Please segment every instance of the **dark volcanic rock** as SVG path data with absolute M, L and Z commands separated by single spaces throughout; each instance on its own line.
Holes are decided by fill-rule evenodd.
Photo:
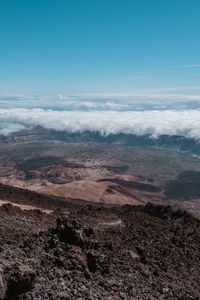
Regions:
M 68 207 L 67 216 L 64 208 L 62 212 L 55 212 L 48 215 L 38 211 L 23 211 L 10 205 L 0 206 L 0 299 L 40 299 L 53 299 L 57 300 L 66 299 L 179 299 L 200 299 L 200 289 L 199 285 L 200 269 L 200 221 L 184 211 L 175 211 L 170 207 L 158 206 L 149 204 L 145 206 L 101 207 L 96 204 L 85 205 L 80 206 L 76 204 Z
M 6 292 L 5 294 L 7 299 L 13 300 L 19 298 L 21 294 L 24 294 L 34 289 L 34 285 L 35 271 L 29 266 L 21 264 L 13 264 L 15 265 L 11 265 L 4 270 L 5 274 L 6 288 Z
M 196 171 L 185 171 L 180 174 L 177 178 L 177 179 L 167 182 L 165 186 L 165 193 L 168 198 L 177 199 L 181 199 L 185 200 L 186 199 L 199 198 L 200 196 L 200 172 Z
M 124 187 L 131 188 L 129 189 L 134 189 L 143 191 L 154 192 L 160 192 L 161 190 L 161 188 L 159 187 L 154 185 L 141 182 L 133 181 L 122 180 L 122 179 L 113 178 L 111 179 L 101 179 L 97 181 L 100 182 L 104 182 L 104 181 L 116 183 Z

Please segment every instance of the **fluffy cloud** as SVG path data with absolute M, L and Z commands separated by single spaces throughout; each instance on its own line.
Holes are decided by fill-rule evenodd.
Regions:
M 104 135 L 123 133 L 135 134 L 137 135 L 150 134 L 155 138 L 162 134 L 173 135 L 184 135 L 188 137 L 200 138 L 200 110 L 189 110 L 179 111 L 173 110 L 157 111 L 98 111 L 58 111 L 38 109 L 7 109 L 5 110 L 0 110 L 0 133 L 5 135 L 15 131 L 21 130 L 25 128 L 31 128 L 39 125 L 48 129 L 63 130 L 69 132 L 82 132 L 86 130 L 93 131 L 97 131 Z
M 2 135 L 6 136 L 12 133 L 24 130 L 25 129 L 30 129 L 30 127 L 28 127 L 22 124 L 17 123 L 3 122 L 5 121 L 1 122 L 0 120 L 0 135 Z
M 9 101 L 9 100 L 13 101 L 17 100 L 21 100 L 25 99 L 25 96 L 23 95 L 18 94 L 16 95 L 0 95 L 0 100 L 5 100 Z

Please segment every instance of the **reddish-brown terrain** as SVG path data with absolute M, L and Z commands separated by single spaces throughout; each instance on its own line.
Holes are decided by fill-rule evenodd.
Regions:
M 200 163 L 199 156 L 193 153 L 192 149 L 197 152 L 198 144 L 190 143 L 182 138 L 173 138 L 168 141 L 166 137 L 161 139 L 159 146 L 151 143 L 146 138 L 138 140 L 132 137 L 124 142 L 125 137 L 119 139 L 112 142 L 105 140 L 96 141 L 87 134 L 71 136 L 61 132 L 50 131 L 39 128 L 38 129 L 21 132 L 0 139 L 0 182 L 12 186 L 24 188 L 44 194 L 103 203 L 120 204 L 144 205 L 149 201 L 156 204 L 169 204 L 176 208 L 184 208 L 196 216 L 200 216 Z M 188 175 L 188 172 L 193 172 L 192 176 Z M 184 149 L 178 149 L 178 145 Z
M 200 221 L 188 213 L 181 211 L 174 211 L 170 206 L 158 206 L 149 203 L 145 206 L 119 206 L 91 203 L 75 200 L 69 200 L 42 195 L 21 189 L 0 185 L 0 197 L 11 203 L 0 205 L 0 268 L 1 272 L 0 291 L 0 299 L 4 300 L 25 299 L 50 299 L 54 300 L 69 299 L 169 299 L 200 299 L 200 288 L 199 284 L 200 268 Z
M 190 151 L 183 151 L 175 146 L 162 146 L 142 144 L 137 145 L 116 141 L 111 143 L 106 141 L 90 141 L 88 135 L 67 136 L 63 133 L 50 132 L 41 128 L 15 134 L 0 139 L 0 295 L 0 299 L 5 300 L 35 299 L 42 300 L 88 299 L 92 300 L 101 299 L 111 300 L 126 299 L 170 299 L 195 300 L 200 299 L 199 279 L 200 275 L 200 159 Z M 190 146 L 181 139 L 183 149 Z

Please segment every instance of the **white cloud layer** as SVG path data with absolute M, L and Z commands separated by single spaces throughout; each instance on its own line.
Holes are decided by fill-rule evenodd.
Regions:
M 173 135 L 186 135 L 184 136 L 200 139 L 200 110 L 185 110 L 181 111 L 173 110 L 157 111 L 159 110 L 147 111 L 84 111 L 58 111 L 38 109 L 0 109 L 0 134 L 7 135 L 13 132 L 19 131 L 28 128 L 32 128 L 38 125 L 48 129 L 63 130 L 71 133 L 76 132 L 82 132 L 86 130 L 93 131 L 97 131 L 104 135 L 123 133 L 134 134 L 139 135 L 150 134 L 155 138 L 162 134 Z
M 16 132 L 21 131 L 25 129 L 29 129 L 31 127 L 27 127 L 22 124 L 18 123 L 3 122 L 0 121 L 0 135 L 2 135 L 6 136 L 14 132 Z
M 76 110 L 82 111 L 97 110 L 111 110 L 122 111 L 140 110 L 173 109 L 200 108 L 200 87 L 176 87 L 178 88 L 162 89 L 140 90 L 130 93 L 112 93 L 90 94 L 86 94 L 70 96 L 59 94 L 55 96 L 26 96 L 22 95 L 4 96 L 0 96 L 0 108 L 4 109 L 21 108 L 28 108 L 26 109 L 38 108 L 58 110 L 67 110 L 71 111 Z

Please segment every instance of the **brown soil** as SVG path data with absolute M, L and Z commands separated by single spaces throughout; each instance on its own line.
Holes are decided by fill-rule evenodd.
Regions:
M 200 271 L 200 221 L 189 214 L 180 210 L 175 211 L 169 206 L 159 206 L 151 204 L 144 206 L 117 206 L 68 200 L 54 197 L 44 196 L 32 192 L 0 185 L 0 198 L 17 204 L 34 206 L 34 210 L 24 210 L 10 204 L 3 204 L 0 209 L 0 299 L 10 300 L 19 299 L 50 299 L 54 300 L 67 299 L 170 299 L 200 299 L 200 287 L 199 283 Z M 53 210 L 51 214 L 44 213 L 40 208 Z

